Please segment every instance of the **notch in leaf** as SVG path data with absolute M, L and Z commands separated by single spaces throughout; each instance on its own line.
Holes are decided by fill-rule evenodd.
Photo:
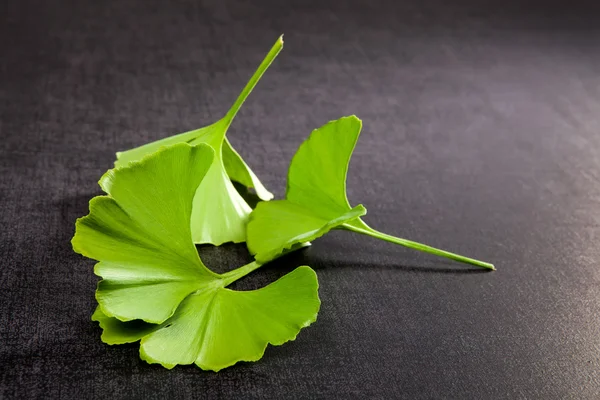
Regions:
M 488 269 L 495 269 L 492 264 L 459 255 L 419 243 L 385 234 L 368 226 L 360 217 L 366 214 L 366 208 L 361 205 L 351 208 L 346 195 L 346 178 L 349 161 L 361 131 L 362 121 L 355 116 L 349 116 L 328 123 L 312 132 L 309 138 L 302 144 L 292 160 L 288 173 L 286 200 L 260 202 L 252 213 L 247 229 L 247 246 L 258 262 L 265 262 L 276 257 L 284 250 L 293 248 L 296 244 L 311 241 L 334 229 L 344 229 L 371 236 L 410 248 Z
M 226 138 L 226 133 L 237 113 L 246 99 L 283 47 L 283 36 L 281 36 L 274 45 L 224 117 L 209 126 L 183 133 L 160 140 L 123 152 L 118 152 L 115 166 L 120 167 L 154 152 L 164 146 L 182 143 L 194 145 L 202 143 L 209 145 L 215 152 L 214 160 L 203 181 L 197 189 L 191 219 L 192 236 L 195 243 L 208 243 L 216 245 L 231 241 L 237 243 L 246 241 L 246 225 L 252 209 L 233 186 L 232 180 L 240 183 L 248 188 L 253 188 L 260 199 L 269 200 L 274 197 L 263 185 Z
M 171 368 L 177 364 L 196 364 L 202 368 L 217 371 L 240 361 L 254 361 L 261 358 L 268 343 L 277 345 L 294 339 L 300 330 L 316 320 L 320 304 L 316 274 L 307 266 L 300 267 L 277 281 L 259 290 L 243 292 L 228 290 L 227 286 L 261 266 L 257 261 L 223 274 L 215 274 L 201 262 L 191 236 L 190 220 L 196 189 L 211 167 L 215 152 L 207 145 L 176 144 L 145 157 L 141 161 L 108 171 L 100 180 L 101 187 L 109 195 L 96 197 L 90 201 L 90 214 L 78 220 L 72 244 L 75 251 L 98 261 L 93 272 L 102 277 L 95 294 L 99 306 L 93 317 L 104 330 L 102 338 L 108 344 L 119 344 L 141 340 L 140 355 L 144 360 Z

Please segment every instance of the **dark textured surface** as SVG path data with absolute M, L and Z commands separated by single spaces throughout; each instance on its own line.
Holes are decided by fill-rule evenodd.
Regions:
M 222 2 L 111 1 L 107 2 L 9 1 L 0 6 L 0 399 L 43 398 L 178 399 L 197 398 L 316 398 L 594 399 L 600 397 L 600 247 L 600 20 L 598 10 L 582 3 L 441 1 L 326 3 L 319 1 Z M 109 347 L 99 341 L 100 329 L 89 319 L 94 306 L 92 262 L 72 253 L 69 242 L 76 218 L 87 213 L 87 201 L 100 191 L 95 182 L 112 163 L 114 152 L 214 121 L 224 113 L 267 50 L 283 31 L 287 46 L 243 108 L 228 136 L 268 187 L 282 197 L 287 165 L 294 151 L 311 130 L 329 120 L 354 112 L 363 119 L 365 128 L 351 164 L 348 186 L 350 201 L 368 206 L 367 222 L 380 230 L 494 262 L 499 271 L 489 274 L 347 232 L 335 232 L 316 242 L 313 247 L 254 274 L 237 287 L 259 287 L 299 264 L 309 264 L 318 271 L 323 306 L 317 323 L 302 332 L 294 343 L 269 348 L 260 363 L 238 365 L 214 375 L 189 366 L 168 371 L 139 360 L 136 346 Z M 220 269 L 241 265 L 245 256 L 241 247 L 201 251 L 210 266 Z

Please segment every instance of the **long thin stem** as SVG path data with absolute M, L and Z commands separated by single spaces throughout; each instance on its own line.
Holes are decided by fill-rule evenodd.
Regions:
M 264 73 L 276 57 L 283 47 L 283 35 L 278 38 L 278 39 L 264 59 L 246 85 L 224 118 L 229 125 L 237 113 L 248 96 L 254 88 Z
M 245 265 L 241 267 L 223 274 L 221 276 L 224 281 L 224 287 L 228 286 L 235 281 L 240 279 L 263 265 L 255 261 Z
M 223 288 L 247 275 L 264 265 L 264 263 L 259 263 L 258 261 L 254 261 L 250 263 L 236 269 L 220 275 L 223 280 Z M 305 242 L 303 243 L 299 243 L 295 245 L 290 249 L 286 249 L 269 261 L 269 262 L 284 256 L 299 249 L 310 246 L 310 242 Z
M 446 258 L 465 263 L 488 269 L 495 270 L 495 268 L 493 264 L 474 259 L 439 249 L 420 243 L 396 237 L 371 229 L 364 229 L 347 224 L 343 224 L 343 228 L 356 232 L 367 235 L 390 242 L 421 251 Z

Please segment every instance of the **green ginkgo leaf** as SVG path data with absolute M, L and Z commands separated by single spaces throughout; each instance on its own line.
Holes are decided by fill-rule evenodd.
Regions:
M 287 249 L 291 249 L 298 243 L 314 240 L 332 229 L 342 229 L 349 230 L 429 253 L 489 269 L 494 269 L 493 265 L 408 240 L 395 237 L 377 231 L 368 226 L 360 217 L 367 212 L 362 205 L 352 208 L 347 199 L 346 192 L 346 178 L 349 161 L 359 136 L 362 125 L 361 120 L 354 116 L 332 121 L 313 131 L 309 138 L 301 146 L 292 160 L 288 173 L 286 200 L 259 203 L 252 213 L 247 229 L 247 243 L 249 249 L 259 262 L 266 262 Z
M 254 262 L 224 274 L 215 274 L 201 262 L 191 236 L 190 221 L 196 189 L 211 167 L 215 153 L 210 146 L 203 144 L 193 146 L 183 143 L 163 148 L 139 161 L 108 171 L 99 182 L 106 195 L 94 198 L 90 203 L 90 214 L 78 220 L 72 244 L 76 252 L 96 260 L 95 273 L 102 277 L 96 293 L 99 306 L 93 318 L 100 321 L 104 330 L 103 341 L 113 344 L 142 340 L 141 355 L 145 360 L 171 368 L 176 364 L 196 363 L 203 369 L 218 370 L 239 361 L 260 359 L 267 343 L 278 344 L 294 339 L 300 330 L 315 320 L 320 305 L 316 275 L 309 267 L 301 267 L 265 288 L 248 292 L 237 292 L 226 289 L 228 285 L 260 267 L 260 263 Z
M 109 195 L 95 197 L 90 202 L 90 213 L 77 221 L 75 235 L 71 242 L 75 251 L 85 256 L 100 261 L 95 267 L 95 273 L 104 278 L 99 284 L 96 297 L 103 311 L 108 315 L 123 320 L 140 319 L 158 324 L 171 316 L 181 301 L 195 290 L 215 284 L 219 277 L 203 265 L 192 242 L 189 222 L 192 210 L 192 203 L 196 190 L 212 163 L 214 152 L 208 145 L 191 146 L 186 144 L 178 144 L 161 150 L 127 166 L 109 170 L 100 180 L 99 185 Z
M 106 316 L 99 307 L 92 318 L 99 322 L 103 331 L 102 340 L 111 345 L 140 341 L 140 357 L 150 363 L 158 363 L 169 369 L 178 364 L 197 364 L 201 369 L 218 371 L 241 361 L 255 361 L 261 358 L 268 344 L 280 345 L 295 338 L 300 330 L 315 321 L 320 305 L 316 273 L 308 267 L 304 266 L 298 268 L 271 284 L 261 289 L 250 291 L 235 291 L 220 287 L 195 292 L 184 300 L 173 316 L 158 326 L 140 321 L 122 322 Z
M 246 225 L 252 209 L 233 186 L 231 179 L 249 188 L 254 188 L 257 196 L 263 200 L 269 200 L 274 197 L 264 186 L 231 145 L 226 137 L 226 133 L 237 113 L 246 99 L 283 47 L 283 41 L 280 37 L 260 65 L 228 112 L 218 121 L 208 126 L 166 138 L 126 151 L 117 153 L 116 166 L 124 166 L 158 150 L 162 147 L 178 143 L 187 143 L 193 145 L 204 143 L 213 148 L 215 156 L 205 178 L 197 189 L 191 222 L 192 236 L 195 243 L 207 243 L 218 245 L 227 242 L 244 242 L 246 238 Z

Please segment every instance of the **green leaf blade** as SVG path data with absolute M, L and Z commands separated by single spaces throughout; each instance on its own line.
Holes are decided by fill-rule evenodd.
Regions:
M 332 121 L 313 131 L 308 139 L 299 148 L 291 162 L 288 175 L 286 199 L 296 204 L 303 206 L 326 219 L 335 218 L 342 213 L 352 209 L 346 196 L 346 177 L 351 156 L 361 131 L 362 121 L 355 116 L 349 116 Z
M 312 241 L 339 226 L 359 219 L 359 217 L 366 214 L 366 210 L 362 205 L 352 208 L 346 196 L 346 176 L 351 155 L 360 134 L 362 123 L 356 116 L 348 116 L 328 123 L 313 131 L 308 139 L 304 141 L 292 159 L 288 173 L 286 200 L 259 203 L 251 215 L 247 230 L 247 242 L 249 250 L 262 263 L 273 259 L 283 252 L 301 243 Z
M 141 339 L 140 357 L 150 363 L 157 363 L 169 369 L 176 365 L 195 364 L 205 370 L 218 371 L 241 361 L 257 361 L 262 357 L 268 344 L 279 345 L 296 338 L 300 330 L 315 322 L 320 306 L 317 276 L 311 268 L 302 266 L 264 288 L 250 291 L 236 291 L 220 288 L 196 292 L 185 299 L 172 317 L 159 325 L 146 324 L 140 321 L 122 322 L 107 317 L 98 309 L 93 319 L 99 321 L 103 331 L 102 340 L 113 344 L 134 342 Z
M 142 319 L 149 322 L 158 323 L 170 317 L 180 302 L 191 292 L 201 287 L 213 287 L 220 278 L 202 264 L 191 238 L 190 221 L 192 210 L 192 203 L 197 188 L 213 161 L 214 151 L 207 145 L 192 146 L 185 144 L 179 144 L 163 149 L 123 168 L 117 168 L 106 173 L 99 183 L 108 195 L 95 198 L 90 202 L 90 214 L 78 220 L 72 244 L 76 252 L 99 261 L 95 268 L 95 273 L 103 278 L 98 287 L 97 296 L 102 311 L 109 316 L 124 320 Z

